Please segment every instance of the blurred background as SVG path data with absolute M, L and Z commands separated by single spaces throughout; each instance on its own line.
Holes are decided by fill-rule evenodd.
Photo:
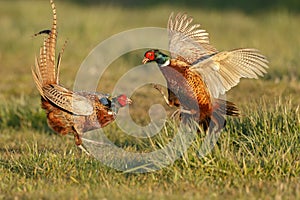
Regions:
M 174 1 L 169 0 L 165 1 L 153 0 L 147 0 L 143 1 L 135 0 L 113 0 L 109 1 L 99 0 L 64 0 L 82 5 L 98 5 L 100 4 L 105 5 L 109 4 L 110 5 L 120 6 L 129 8 L 136 7 L 143 7 L 141 8 L 149 7 L 153 7 L 161 5 L 168 5 L 180 7 L 191 8 L 199 7 L 203 9 L 210 9 L 224 11 L 225 9 L 230 10 L 238 10 L 249 13 L 261 12 L 262 11 L 264 12 L 276 9 L 285 9 L 294 12 L 299 12 L 300 2 L 296 0 L 266 0 L 262 1 L 258 0 L 249 1 L 243 0 L 233 0 L 229 1 L 217 0 L 211 0 L 207 1 L 201 0 L 172 0 Z
M 292 96 L 298 100 L 300 90 L 299 81 L 300 77 L 299 56 L 300 39 L 299 34 L 300 12 L 300 0 L 254 0 L 250 1 L 242 0 L 225 1 L 221 0 L 199 1 L 195 0 L 169 1 L 147 0 L 143 1 L 133 0 L 115 0 L 111 1 L 93 0 L 56 0 L 58 20 L 58 50 L 62 47 L 64 40 L 68 41 L 62 62 L 61 71 L 61 83 L 71 89 L 78 69 L 85 58 L 94 47 L 112 35 L 135 28 L 150 27 L 166 27 L 168 18 L 171 12 L 185 12 L 194 17 L 194 21 L 201 24 L 209 33 L 211 42 L 218 50 L 228 50 L 243 47 L 251 47 L 259 49 L 270 60 L 270 68 L 267 75 L 259 80 L 243 80 L 240 84 L 227 94 L 242 104 L 247 102 L 250 94 L 252 99 L 258 99 L 262 97 L 271 98 L 278 96 Z M 52 18 L 52 11 L 48 0 L 0 0 L 0 73 L 1 77 L 0 84 L 0 100 L 23 96 L 28 97 L 33 97 L 34 105 L 39 102 L 38 93 L 32 81 L 30 69 L 34 62 L 34 57 L 39 51 L 39 47 L 42 43 L 43 37 L 32 37 L 34 33 L 51 28 Z M 145 49 L 127 54 L 114 61 L 99 82 L 99 91 L 110 92 L 120 76 L 133 67 L 140 64 Z M 160 98 L 159 94 L 154 91 L 156 95 Z

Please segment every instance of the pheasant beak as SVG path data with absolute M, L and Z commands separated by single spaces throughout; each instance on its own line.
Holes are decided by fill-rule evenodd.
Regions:
M 145 64 L 149 62 L 151 60 L 149 59 L 145 57 L 144 57 L 142 61 L 143 64 Z

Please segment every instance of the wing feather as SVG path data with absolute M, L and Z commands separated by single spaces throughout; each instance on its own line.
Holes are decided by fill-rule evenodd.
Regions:
M 223 94 L 230 89 L 238 84 L 241 78 L 253 78 L 257 79 L 259 76 L 263 76 L 266 72 L 267 67 L 268 69 L 268 63 L 267 58 L 260 54 L 258 50 L 248 48 L 250 49 L 238 49 L 230 51 L 226 51 L 215 54 L 205 59 L 197 62 L 189 68 L 196 73 L 200 74 L 209 89 L 210 93 L 214 98 L 218 98 L 220 94 Z
M 172 58 L 174 58 L 191 64 L 200 58 L 218 52 L 213 46 L 209 44 L 209 34 L 203 29 L 201 29 L 201 24 L 190 24 L 193 22 L 193 18 L 186 15 L 187 14 L 178 13 L 174 18 L 174 14 L 172 13 L 169 18 L 168 24 L 167 29 L 168 27 L 169 41 L 169 50 L 171 54 Z
M 93 112 L 93 106 L 89 99 L 83 96 L 66 89 L 64 87 L 54 84 L 49 84 L 51 85 L 44 86 L 43 89 L 44 96 L 50 101 L 57 106 L 71 113 L 78 115 L 86 115 L 84 116 L 91 115 Z

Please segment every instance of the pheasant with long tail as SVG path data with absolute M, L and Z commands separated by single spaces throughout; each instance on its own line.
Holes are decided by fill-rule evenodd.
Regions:
M 56 8 L 53 0 L 50 0 L 53 13 L 53 22 L 51 30 L 44 30 L 34 35 L 46 34 L 41 50 L 38 58 L 36 58 L 35 65 L 32 69 L 33 78 L 41 97 L 42 108 L 46 111 L 48 125 L 57 133 L 62 135 L 73 134 L 77 146 L 87 153 L 88 153 L 82 145 L 82 134 L 87 131 L 104 127 L 114 121 L 119 108 L 123 107 L 131 103 L 131 100 L 124 94 L 111 98 L 108 94 L 85 92 L 74 92 L 63 87 L 59 82 L 59 69 L 64 48 L 64 46 L 58 55 L 58 59 L 57 63 L 55 62 L 56 52 L 57 31 Z
M 169 106 L 181 107 L 180 111 L 180 115 L 182 119 L 190 117 L 202 125 L 205 131 L 212 127 L 212 129 L 221 130 L 225 124 L 225 115 L 234 116 L 239 116 L 239 110 L 234 103 L 222 99 L 219 97 L 238 84 L 241 78 L 257 78 L 264 75 L 268 66 L 268 62 L 265 56 L 261 55 L 258 50 L 250 48 L 242 48 L 229 51 L 225 51 L 219 52 L 210 44 L 208 34 L 206 31 L 200 28 L 200 24 L 192 24 L 193 18 L 180 13 L 174 17 L 172 13 L 168 22 L 169 47 L 170 57 L 158 50 L 154 49 L 147 51 L 144 56 L 143 63 L 145 64 L 153 61 L 157 63 L 167 82 L 168 92 L 168 96 L 165 95 L 161 86 L 155 84 L 155 88 L 160 91 Z

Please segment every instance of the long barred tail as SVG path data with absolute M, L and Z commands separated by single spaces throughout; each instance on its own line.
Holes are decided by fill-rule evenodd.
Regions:
M 47 35 L 44 39 L 43 45 L 41 46 L 39 56 L 40 57 L 36 58 L 35 65 L 32 69 L 32 74 L 37 87 L 41 95 L 44 96 L 42 88 L 47 85 L 52 84 L 59 84 L 59 67 L 62 56 L 63 50 L 64 52 L 65 44 L 62 50 L 59 54 L 58 56 L 58 60 L 57 65 L 55 60 L 56 54 L 55 49 L 56 51 L 57 33 L 57 23 L 56 8 L 53 0 L 50 0 L 51 8 L 52 6 L 53 20 L 51 30 L 43 30 L 34 35 L 46 34 Z
M 38 58 L 36 58 L 35 67 L 32 71 L 34 76 L 34 79 L 37 85 L 39 85 L 38 88 L 43 86 L 49 84 L 57 83 L 56 72 L 55 58 L 55 54 L 57 35 L 57 23 L 56 8 L 54 3 L 53 0 L 50 0 L 51 8 L 52 6 L 53 18 L 52 26 L 51 30 L 44 30 L 34 35 L 47 34 L 46 38 L 45 38 L 42 46 L 40 49 L 40 53 Z

